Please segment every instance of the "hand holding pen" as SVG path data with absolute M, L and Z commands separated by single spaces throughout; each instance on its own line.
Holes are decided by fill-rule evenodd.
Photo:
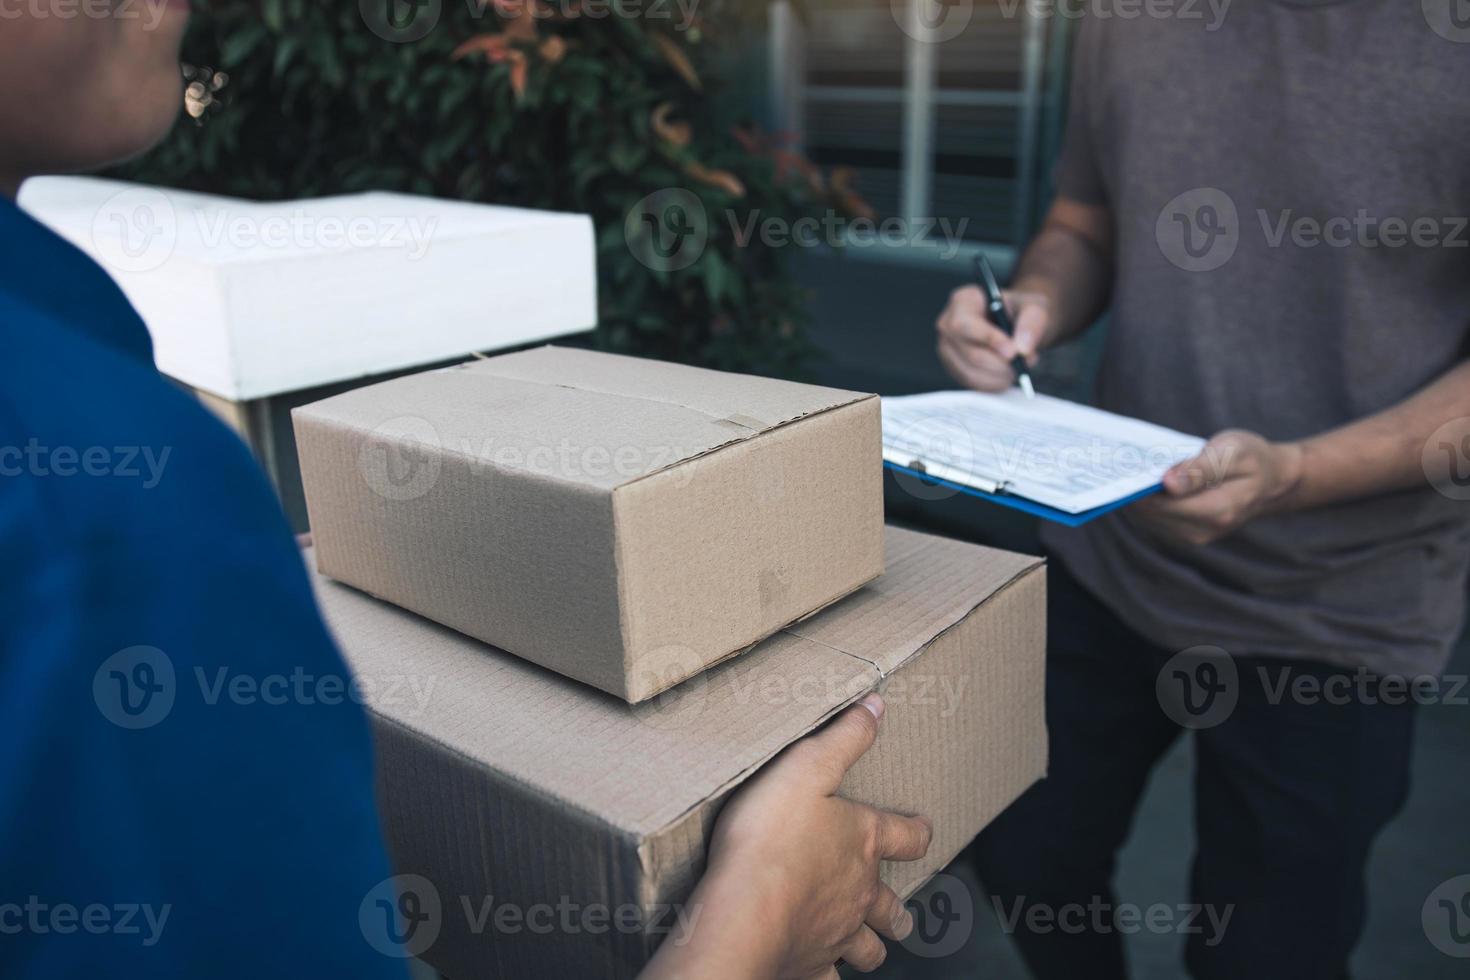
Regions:
M 980 252 L 975 259 L 976 272 L 986 299 L 986 311 L 989 318 L 1007 337 L 1014 338 L 1016 331 L 997 280 L 987 258 Z M 1017 383 L 1028 398 L 1035 398 L 1035 391 L 1027 363 L 1023 355 L 1018 352 L 1011 358 L 1011 366 Z
M 1029 375 L 1029 363 L 1047 331 L 1050 318 L 1049 307 L 1041 296 L 1012 290 L 999 304 L 1003 321 L 993 316 L 985 269 L 977 260 L 974 283 L 955 289 L 937 322 L 938 354 L 948 372 L 967 388 L 984 392 L 1001 392 L 1022 383 L 1021 378 Z

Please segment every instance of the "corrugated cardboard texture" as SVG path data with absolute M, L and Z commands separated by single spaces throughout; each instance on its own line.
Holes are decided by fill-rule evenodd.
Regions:
M 308 405 L 293 412 L 319 571 L 633 703 L 648 699 L 869 582 L 882 571 L 881 426 L 876 397 L 585 351 L 543 348 L 385 382 Z
M 638 932 L 555 929 L 545 934 L 495 928 L 474 915 L 486 906 L 603 908 L 638 907 L 648 916 L 687 897 L 703 867 L 705 845 L 725 797 L 775 754 L 872 688 L 883 687 L 889 707 L 877 746 L 848 774 L 844 795 L 900 812 L 926 814 L 935 822 L 935 840 L 925 861 L 887 866 L 884 878 L 906 896 L 949 862 L 978 831 L 1046 769 L 1043 686 L 1045 571 L 1035 559 L 889 528 L 889 569 L 879 581 L 657 700 L 633 707 L 318 576 L 317 589 L 325 615 L 355 672 L 366 681 L 379 745 L 381 801 L 396 870 L 432 880 L 444 911 L 439 937 L 422 957 L 451 977 L 633 976 L 660 938 Z

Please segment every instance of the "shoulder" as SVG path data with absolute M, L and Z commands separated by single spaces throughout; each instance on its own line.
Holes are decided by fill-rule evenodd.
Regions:
M 155 545 L 161 536 L 179 535 L 203 548 L 231 535 L 287 534 L 287 527 L 264 475 L 239 439 L 194 399 L 159 375 L 151 364 L 111 347 L 64 322 L 33 313 L 21 330 L 4 330 L 7 356 L 0 365 L 0 491 L 8 505 L 32 511 L 53 543 L 141 540 Z
M 208 618 L 242 624 L 266 611 L 294 635 L 279 638 L 317 661 L 331 649 L 287 521 L 263 472 L 240 440 L 191 396 L 159 375 L 151 364 L 58 321 L 32 317 L 25 338 L 2 326 L 8 356 L 0 364 L 0 542 L 19 586 L 3 597 L 12 627 L 30 635 L 55 629 L 81 606 L 96 613 L 120 649 L 131 634 L 173 635 Z

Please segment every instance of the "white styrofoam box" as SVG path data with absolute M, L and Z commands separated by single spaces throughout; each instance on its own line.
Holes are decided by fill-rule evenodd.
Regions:
M 21 206 L 99 261 L 119 284 L 149 327 L 160 372 L 232 401 L 246 401 L 562 336 L 596 325 L 595 241 L 591 219 L 585 216 L 382 193 L 263 203 L 90 178 L 52 177 L 29 180 L 19 193 Z

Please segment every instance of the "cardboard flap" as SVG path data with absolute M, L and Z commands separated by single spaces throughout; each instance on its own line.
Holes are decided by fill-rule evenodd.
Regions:
M 657 403 L 699 414 L 719 425 L 732 426 L 754 434 L 794 421 L 803 417 L 876 396 L 823 387 L 691 367 L 659 361 L 550 345 L 461 365 L 462 370 L 516 380 Z
M 295 410 L 305 416 L 368 431 L 405 432 L 429 450 L 461 456 L 480 468 L 529 473 L 607 491 L 797 420 L 877 396 L 568 348 L 545 347 L 409 376 L 346 392 Z
M 870 662 L 887 677 L 922 648 L 1019 577 L 1044 563 L 1042 559 L 890 527 L 885 529 L 886 573 L 863 589 L 785 631 L 812 640 Z

